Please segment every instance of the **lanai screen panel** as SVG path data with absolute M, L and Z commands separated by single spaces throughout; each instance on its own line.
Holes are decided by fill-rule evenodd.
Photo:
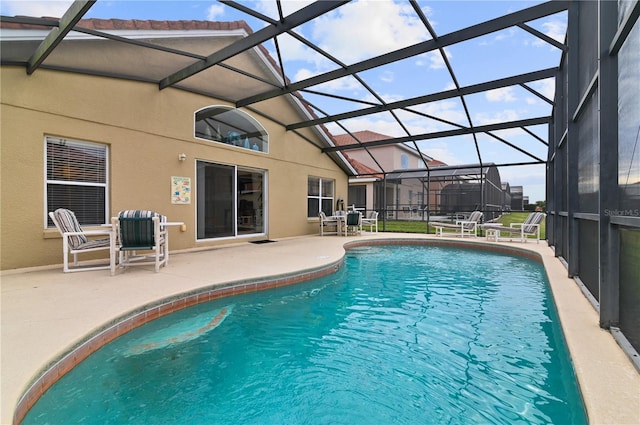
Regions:
M 640 101 L 640 81 L 637 74 L 640 69 L 640 26 L 637 22 L 621 48 L 618 57 L 618 189 L 619 203 L 614 212 L 627 218 L 637 220 L 640 216 Z M 620 231 L 620 260 L 619 264 L 620 294 L 620 328 L 636 350 L 640 350 L 640 279 L 640 228 L 622 227 Z M 623 22 L 633 6 L 632 2 L 621 2 L 618 21 Z

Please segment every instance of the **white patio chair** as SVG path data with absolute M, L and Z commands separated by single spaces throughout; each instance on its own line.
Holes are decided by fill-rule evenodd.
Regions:
M 375 228 L 375 233 L 379 232 L 378 231 L 378 217 L 379 213 L 376 211 L 372 211 L 367 215 L 369 216 L 361 218 L 361 228 L 365 226 L 369 226 L 369 232 L 370 232 L 374 231 L 371 229 Z
M 78 254 L 80 254 L 110 249 L 114 236 L 110 229 L 100 230 L 83 230 L 78 221 L 73 211 L 64 208 L 60 208 L 48 213 L 57 230 L 62 234 L 63 244 L 63 272 L 71 272 L 97 270 L 110 269 L 115 262 L 115 258 L 110 251 L 109 264 L 98 266 L 80 266 L 78 259 Z M 73 268 L 69 266 L 69 255 L 73 255 Z M 106 238 L 94 239 L 89 238 L 98 236 L 107 236 Z
M 163 215 L 152 211 L 142 210 L 126 210 L 120 212 L 117 217 L 112 218 L 113 231 L 117 236 L 117 243 L 112 244 L 112 254 L 119 254 L 118 267 L 153 265 L 155 272 L 159 272 L 160 267 L 165 266 L 168 260 L 167 239 L 167 228 L 161 224 L 167 220 Z M 112 263 L 111 274 L 115 274 L 116 265 Z M 140 255 L 140 251 L 148 251 Z
M 345 224 L 345 235 L 357 235 L 361 233 L 361 220 L 362 214 L 358 211 L 349 211 L 347 214 Z
M 340 230 L 341 221 L 340 219 L 331 217 L 331 218 L 327 217 L 325 213 L 321 211 L 319 215 L 319 219 L 320 233 L 321 236 L 334 234 L 337 235 L 340 233 L 341 229 Z

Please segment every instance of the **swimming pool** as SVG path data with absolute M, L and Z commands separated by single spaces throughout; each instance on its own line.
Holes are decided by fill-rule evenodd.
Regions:
M 349 250 L 344 266 L 334 275 L 290 287 L 232 297 L 192 307 L 151 322 L 110 343 L 77 366 L 48 391 L 30 411 L 23 423 L 262 423 L 559 423 L 587 423 L 542 266 L 527 259 L 466 249 L 425 246 L 371 246 Z

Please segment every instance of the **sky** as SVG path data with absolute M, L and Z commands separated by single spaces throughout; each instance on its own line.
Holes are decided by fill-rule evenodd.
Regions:
M 296 29 L 344 64 L 350 64 L 430 39 L 429 35 L 408 2 L 397 0 L 356 0 Z M 447 47 L 444 51 L 454 71 L 460 87 L 545 68 L 558 67 L 561 51 L 520 28 L 512 28 Z M 434 51 L 358 74 L 380 97 L 389 102 L 455 88 L 455 84 L 439 51 Z M 245 20 L 255 32 L 266 24 L 214 0 L 154 1 L 98 0 L 84 18 L 164 20 Z M 469 126 L 464 106 L 458 97 L 415 107 L 420 114 L 399 111 L 405 130 L 388 113 L 356 118 L 343 122 L 344 127 L 327 125 L 332 134 L 368 130 L 395 137 L 453 129 L 457 125 Z M 436 33 L 440 36 L 535 5 L 540 1 L 439 0 L 418 2 Z M 464 97 L 474 126 L 550 115 L 551 105 L 521 86 L 514 86 Z M 283 54 L 285 73 L 290 80 L 297 81 L 335 69 L 337 65 L 289 36 L 281 36 L 278 44 Z M 471 135 L 420 141 L 417 145 L 426 154 L 451 165 L 478 163 L 478 153 Z M 532 202 L 545 199 L 545 165 L 500 168 L 501 181 L 524 186 L 524 193 Z M 72 1 L 0 0 L 0 14 L 7 16 L 18 15 L 60 17 Z M 530 162 L 532 158 L 488 135 L 479 135 L 477 140 L 483 162 Z M 534 137 L 518 129 L 497 131 L 495 135 L 543 160 L 547 160 L 547 147 Z M 371 92 L 353 78 L 344 78 L 316 88 L 330 93 L 369 102 L 377 102 Z M 566 13 L 560 13 L 528 23 L 531 27 L 559 41 L 565 41 Z M 322 106 L 323 111 L 332 114 L 354 110 L 368 105 L 306 94 L 307 100 Z M 276 2 L 271 0 L 238 2 L 272 18 L 277 18 Z M 530 83 L 530 87 L 549 99 L 553 99 L 554 81 L 549 79 Z M 281 4 L 286 14 L 311 3 L 303 0 L 285 0 Z M 542 139 L 547 140 L 546 125 L 529 128 Z M 436 116 L 453 124 L 426 118 L 424 114 Z M 264 45 L 276 57 L 273 42 Z

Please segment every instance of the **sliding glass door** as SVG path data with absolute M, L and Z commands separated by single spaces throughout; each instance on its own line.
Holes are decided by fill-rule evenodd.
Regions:
M 248 169 L 234 166 L 197 161 L 197 231 L 198 239 L 226 238 L 242 235 L 265 234 L 264 198 L 265 186 L 265 172 L 261 170 Z
M 263 194 L 263 189 L 264 173 L 262 172 L 238 169 L 237 174 L 237 189 L 236 193 L 237 207 L 237 234 L 240 235 L 260 233 L 264 233 Z

